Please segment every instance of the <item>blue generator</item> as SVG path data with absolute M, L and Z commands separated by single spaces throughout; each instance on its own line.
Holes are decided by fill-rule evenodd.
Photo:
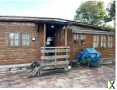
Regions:
M 86 48 L 82 50 L 81 50 L 79 54 L 77 54 L 77 59 L 80 64 L 87 64 L 89 66 L 99 66 L 101 59 L 102 56 L 100 52 L 99 52 L 94 48 Z

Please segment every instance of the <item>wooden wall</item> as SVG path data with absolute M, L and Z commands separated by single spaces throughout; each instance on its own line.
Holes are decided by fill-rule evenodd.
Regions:
M 55 43 L 56 41 L 56 46 L 65 46 L 65 30 L 61 29 L 58 29 L 56 32 L 56 40 Z
M 15 64 L 26 63 L 30 63 L 34 60 L 38 60 L 40 57 L 40 47 L 43 46 L 43 30 L 42 32 L 43 27 L 41 26 L 39 26 L 39 32 L 37 32 L 38 30 L 38 25 L 33 23 L 25 22 L 0 22 L 0 64 Z M 10 32 L 29 32 L 31 36 L 31 40 L 30 40 L 31 42 L 30 47 L 24 48 L 26 47 L 19 47 L 15 48 L 11 47 L 8 46 L 8 33 Z M 35 38 L 36 36 L 36 40 L 34 41 L 32 41 L 32 38 Z
M 70 47 L 71 52 L 70 53 L 70 57 L 71 61 L 73 58 L 74 60 L 77 54 L 78 53 L 79 53 L 81 49 L 85 48 L 89 48 L 93 47 L 93 34 L 91 34 L 85 33 L 86 38 L 83 45 L 81 46 L 79 46 L 77 42 L 74 42 L 73 38 L 73 34 L 72 30 L 68 30 L 68 44 Z M 100 48 L 100 47 L 95 49 L 99 50 L 98 51 L 102 53 L 102 57 L 104 58 L 108 58 L 112 57 L 110 56 L 115 57 L 115 37 L 113 34 L 113 47 L 111 48 Z M 84 28 L 80 27 L 80 29 L 84 30 L 87 29 L 85 30 L 90 30 L 90 28 Z

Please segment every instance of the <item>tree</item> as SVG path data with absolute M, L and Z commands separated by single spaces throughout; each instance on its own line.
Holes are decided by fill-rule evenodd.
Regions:
M 115 5 L 116 1 L 114 0 L 113 1 L 110 6 L 110 8 L 107 8 L 108 14 L 109 12 L 109 18 L 104 19 L 108 22 L 109 20 L 112 21 L 113 19 L 114 23 L 114 29 L 115 27 L 115 21 L 116 23 L 115 18 L 116 6 Z
M 104 7 L 103 2 L 99 1 L 88 1 L 86 2 L 85 2 L 82 4 L 80 6 L 76 11 L 76 16 L 75 14 L 74 20 L 77 20 L 83 23 L 94 25 L 100 25 L 104 20 L 106 13 Z
M 109 14 L 112 19 L 115 18 L 115 0 L 111 3 L 111 6 L 108 11 L 109 11 Z

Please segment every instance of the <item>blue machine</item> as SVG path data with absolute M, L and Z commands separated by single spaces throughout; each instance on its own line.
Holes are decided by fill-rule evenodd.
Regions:
M 82 50 L 77 56 L 78 62 L 81 64 L 89 64 L 91 66 L 98 66 L 102 56 L 101 57 L 101 53 L 99 52 L 94 48 L 86 48 Z

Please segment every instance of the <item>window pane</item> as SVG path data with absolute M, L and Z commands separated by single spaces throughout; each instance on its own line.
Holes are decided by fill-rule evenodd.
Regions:
M 29 46 L 30 44 L 30 37 L 29 33 L 23 33 L 22 36 L 22 46 Z
M 12 40 L 10 40 L 10 46 L 13 46 L 14 45 L 14 41 Z
M 77 40 L 79 40 L 79 34 L 77 34 Z
M 86 39 L 85 38 L 85 35 L 82 35 L 81 33 L 80 38 L 82 40 Z
M 113 39 L 111 35 L 111 49 L 113 45 Z
M 15 37 L 14 42 L 14 46 L 19 46 L 19 40 L 20 36 L 19 38 L 19 33 L 14 33 L 14 39 Z
M 99 35 L 94 35 L 93 38 L 93 47 L 96 48 L 99 46 Z
M 15 38 L 14 36 L 15 40 L 19 39 L 19 33 L 15 33 Z
M 10 33 L 9 36 L 10 39 L 14 39 L 14 33 Z
M 16 41 L 15 39 L 14 46 L 19 46 L 19 39 L 17 39 Z
M 97 35 L 96 38 L 96 47 L 100 46 L 99 45 L 99 35 Z
M 104 35 L 103 38 L 103 47 L 106 47 L 106 35 Z
M 112 36 L 108 36 L 108 48 L 112 48 L 113 43 L 112 40 Z
M 73 39 L 76 40 L 77 40 L 77 34 L 73 34 Z
M 15 33 L 17 32 L 13 33 L 9 33 L 9 40 L 10 46 L 14 47 L 19 46 L 19 33 Z
M 103 47 L 103 43 L 104 39 L 103 41 L 103 35 L 101 35 L 101 47 Z

